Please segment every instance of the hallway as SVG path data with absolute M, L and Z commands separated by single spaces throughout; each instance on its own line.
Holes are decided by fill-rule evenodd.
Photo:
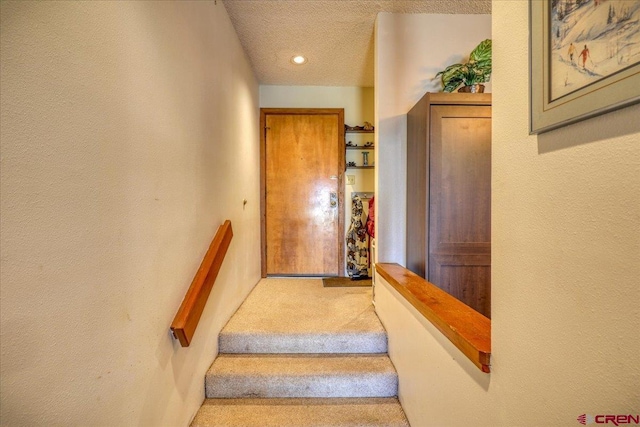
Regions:
M 376 280 L 376 313 L 384 327 L 404 413 L 413 427 L 451 426 L 570 426 L 583 414 L 636 414 L 640 400 L 640 285 L 640 84 L 623 92 L 637 95 L 639 103 L 537 135 L 531 133 L 531 94 L 547 88 L 531 84 L 531 73 L 544 67 L 532 67 L 531 1 L 400 2 L 389 0 L 339 3 L 352 11 L 365 3 L 379 9 L 368 35 L 368 50 L 355 48 L 343 7 L 324 10 L 346 18 L 323 20 L 317 13 L 301 14 L 309 32 L 286 9 L 313 8 L 316 1 L 19 1 L 0 1 L 0 296 L 0 426 L 189 426 L 205 399 L 204 378 L 219 351 L 218 336 L 232 330 L 231 318 L 261 279 L 261 108 L 344 108 L 346 124 L 372 123 L 374 130 L 373 170 L 354 170 L 355 184 L 346 186 L 345 200 L 355 191 L 375 191 L 376 263 L 408 265 L 407 238 L 418 231 L 407 224 L 408 160 L 406 114 L 427 91 L 439 92 L 434 75 L 452 63 L 462 62 L 481 39 L 492 38 L 491 209 L 491 373 L 485 373 L 385 279 Z M 326 329 L 302 333 L 303 314 L 316 313 L 318 324 L 353 327 L 342 334 L 373 346 L 380 328 L 365 332 L 355 327 L 371 313 L 370 297 L 364 293 L 358 317 L 338 322 L 332 310 L 356 298 L 361 289 L 340 289 L 348 295 L 332 301 L 305 298 L 289 307 L 281 303 L 290 290 L 283 279 L 278 286 L 284 289 L 257 303 L 257 314 L 281 307 L 289 311 L 279 333 L 269 333 L 266 318 L 246 333 L 240 323 L 232 341 L 242 349 L 241 336 L 252 334 L 267 347 L 283 342 L 340 347 L 343 342 Z M 290 63 L 293 36 L 285 46 L 270 44 L 279 55 L 260 55 L 277 69 L 281 59 L 291 79 L 262 80 L 236 30 L 226 3 L 248 8 L 272 6 L 287 28 L 308 35 L 323 31 L 327 55 L 311 56 L 303 68 Z M 182 347 L 168 329 L 219 226 L 228 219 L 233 225 L 233 238 L 190 346 Z M 359 54 L 371 54 L 369 82 L 316 79 L 316 66 L 330 69 L 323 77 L 333 78 Z M 394 13 L 399 3 L 455 8 L 454 12 Z M 231 408 L 217 403 L 247 404 L 247 400 L 208 400 L 198 419 Z M 285 34 L 255 26 L 247 27 L 262 41 Z M 340 24 L 347 36 L 329 32 L 323 22 Z M 255 407 L 235 411 L 247 415 L 260 412 Z M 335 54 L 338 47 L 348 48 L 343 58 Z M 585 0 L 582 7 L 593 9 L 594 0 Z M 242 15 L 263 21 L 263 14 Z M 288 423 L 297 425 L 291 409 Z M 256 348 L 246 358 L 267 350 Z
M 220 333 L 218 356 L 207 373 L 205 381 L 207 399 L 193 421 L 194 426 L 409 426 L 397 398 L 398 380 L 396 372 L 387 355 L 387 337 L 371 303 L 372 289 L 367 287 L 323 288 L 321 279 L 289 279 L 270 278 L 261 280 L 243 304 Z

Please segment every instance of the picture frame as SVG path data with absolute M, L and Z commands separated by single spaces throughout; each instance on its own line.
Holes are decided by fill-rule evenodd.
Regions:
M 545 132 L 640 102 L 640 31 L 632 25 L 639 25 L 635 17 L 640 16 L 640 0 L 626 0 L 626 4 L 618 0 L 530 0 L 530 56 L 529 60 L 530 74 L 530 134 L 537 134 Z M 616 19 L 621 20 L 625 18 L 633 23 L 621 21 L 618 26 Z M 623 40 L 619 34 L 630 29 L 634 33 L 623 33 Z M 579 45 L 571 53 L 573 41 Z M 597 38 L 589 39 L 590 33 L 597 34 Z M 632 40 L 631 49 L 627 40 Z M 589 52 L 588 46 L 594 50 Z

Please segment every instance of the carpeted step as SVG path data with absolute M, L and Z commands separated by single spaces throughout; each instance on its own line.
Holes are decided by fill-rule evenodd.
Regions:
M 387 337 L 371 303 L 371 288 L 324 288 L 320 279 L 264 279 L 252 292 L 221 332 L 219 336 L 219 353 L 387 353 Z
M 194 427 L 350 427 L 410 427 L 397 398 L 344 398 L 340 399 L 296 398 L 294 399 L 206 399 L 190 426 Z
M 254 331 L 248 332 L 232 332 L 223 329 L 219 337 L 219 353 L 344 353 L 348 354 L 359 353 L 369 354 L 374 353 L 387 353 L 387 337 L 383 331 L 372 331 L 366 332 L 344 331 L 303 333 Z
M 206 375 L 205 382 L 206 396 L 210 398 L 237 398 L 258 397 L 262 398 L 285 397 L 391 397 L 397 395 L 398 378 L 388 355 L 265 355 L 220 355 L 214 362 Z
M 324 288 L 320 279 L 269 279 L 260 282 L 219 335 L 219 354 L 205 377 L 206 399 L 191 426 L 210 427 L 299 427 L 316 426 L 335 427 L 360 426 L 409 427 L 397 398 L 398 377 L 387 353 L 387 337 L 371 303 L 371 288 Z

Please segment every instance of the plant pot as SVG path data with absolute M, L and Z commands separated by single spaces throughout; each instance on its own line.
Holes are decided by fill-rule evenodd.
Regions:
M 471 93 L 484 93 L 485 86 L 481 84 L 473 84 L 475 85 L 464 86 L 459 89 L 458 88 L 458 92 Z

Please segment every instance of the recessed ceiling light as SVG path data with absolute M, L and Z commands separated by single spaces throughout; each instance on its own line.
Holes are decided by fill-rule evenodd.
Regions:
M 299 55 L 298 55 L 291 58 L 291 62 L 297 65 L 301 65 L 306 63 L 307 62 L 307 58 L 303 56 Z

